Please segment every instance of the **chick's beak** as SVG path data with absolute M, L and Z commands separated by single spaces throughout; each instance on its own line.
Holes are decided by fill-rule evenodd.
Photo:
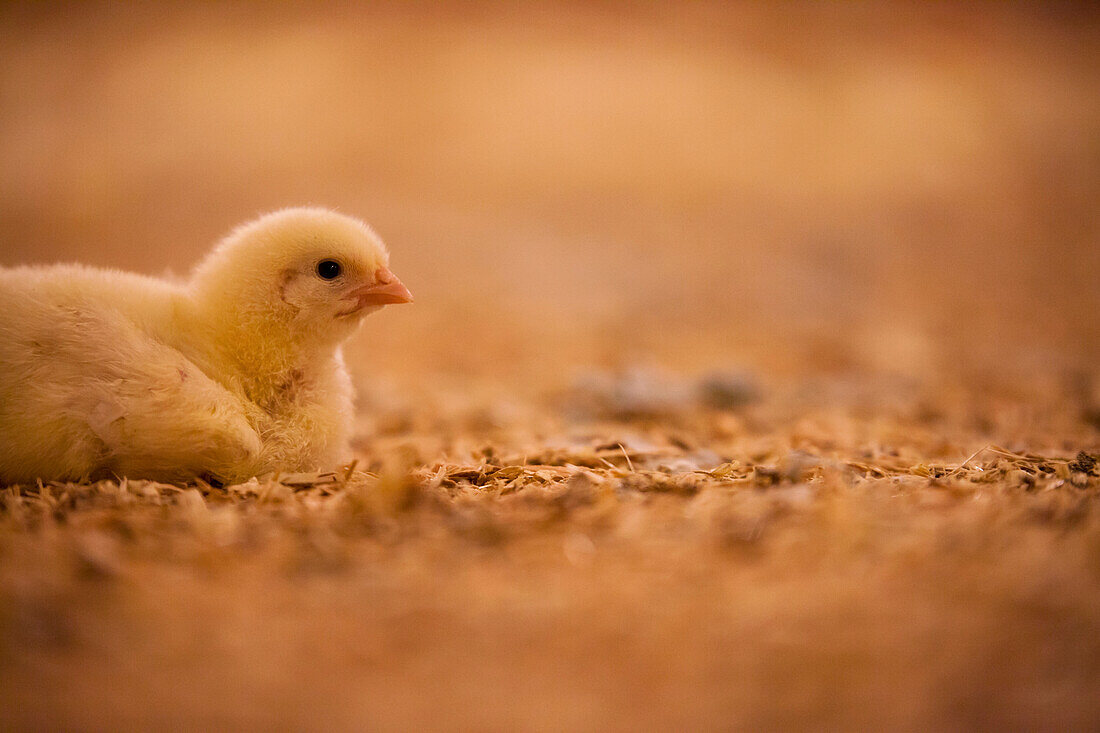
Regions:
M 357 289 L 352 292 L 350 297 L 357 298 L 359 307 L 409 303 L 413 302 L 413 296 L 408 289 L 388 268 L 384 266 L 375 271 L 375 283 Z

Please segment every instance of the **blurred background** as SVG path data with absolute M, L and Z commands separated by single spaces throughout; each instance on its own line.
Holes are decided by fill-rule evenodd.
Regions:
M 1090 369 L 1100 354 L 1100 93 L 1100 16 L 1090 4 L 756 3 L 507 3 L 234 4 L 4 3 L 0 13 L 0 264 L 73 260 L 152 273 L 184 273 L 229 228 L 266 210 L 297 204 L 327 205 L 370 221 L 392 248 L 394 269 L 413 289 L 418 303 L 374 317 L 352 347 L 358 375 L 488 374 L 517 381 L 552 379 L 562 365 L 655 360 L 686 367 L 735 362 L 768 371 L 863 368 L 918 374 L 968 367 L 1048 373 Z
M 0 727 L 35 729 L 261 728 L 517 730 L 1091 729 L 1100 717 L 1100 511 L 1100 56 L 1100 12 L 1090 3 L 612 3 L 0 3 L 0 265 L 67 260 L 181 277 L 233 226 L 279 206 L 324 204 L 372 223 L 417 302 L 371 316 L 348 349 L 362 399 L 354 446 L 362 473 L 348 483 L 255 482 L 223 489 L 108 482 L 0 490 Z

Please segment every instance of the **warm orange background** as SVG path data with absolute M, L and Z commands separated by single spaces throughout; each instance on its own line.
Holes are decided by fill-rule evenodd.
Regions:
M 231 226 L 281 205 L 325 204 L 369 220 L 392 247 L 394 268 L 418 299 L 371 316 L 349 350 L 361 397 L 354 447 L 359 467 L 338 481 L 290 475 L 234 487 L 178 487 L 131 480 L 0 489 L 0 726 L 73 729 L 193 728 L 463 730 L 1089 729 L 1100 715 L 1100 293 L 1100 14 L 1087 3 L 357 3 L 256 3 L 0 3 L 0 265 L 63 260 L 181 275 Z
M 73 260 L 156 273 L 185 271 L 228 228 L 262 211 L 297 203 L 325 204 L 369 220 L 392 247 L 394 268 L 415 291 L 418 304 L 373 318 L 357 345 L 371 357 L 356 360 L 359 371 L 505 371 L 523 380 L 548 359 L 576 363 L 656 357 L 693 363 L 738 360 L 779 369 L 782 362 L 918 372 L 975 363 L 1027 372 L 1088 369 L 1100 354 L 1100 93 L 1100 15 L 1078 5 L 770 4 L 366 4 L 362 7 L 264 4 L 129 5 L 106 3 L 72 6 L 4 5 L 0 17 L 0 264 Z

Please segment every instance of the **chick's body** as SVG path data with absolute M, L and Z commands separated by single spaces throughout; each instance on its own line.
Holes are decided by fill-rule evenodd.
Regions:
M 351 422 L 352 387 L 338 347 L 366 313 L 388 303 L 409 302 L 408 291 L 388 272 L 386 251 L 375 235 L 360 222 L 320 209 L 292 209 L 272 214 L 234 232 L 202 263 L 189 282 L 173 283 L 153 278 L 76 266 L 30 267 L 0 270 L 0 482 L 9 483 L 117 475 L 173 481 L 202 476 L 231 482 L 273 470 L 306 470 L 333 466 L 345 458 Z

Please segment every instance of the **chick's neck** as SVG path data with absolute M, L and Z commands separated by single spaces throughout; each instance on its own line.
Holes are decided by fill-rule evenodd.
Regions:
M 192 345 L 195 358 L 209 375 L 233 391 L 240 393 L 269 413 L 296 396 L 294 386 L 308 379 L 312 371 L 334 358 L 338 345 L 324 343 L 314 333 L 293 329 L 283 314 L 267 312 L 250 312 L 246 309 L 220 310 L 212 317 L 200 311 L 193 314 L 196 327 L 192 331 L 198 337 Z

